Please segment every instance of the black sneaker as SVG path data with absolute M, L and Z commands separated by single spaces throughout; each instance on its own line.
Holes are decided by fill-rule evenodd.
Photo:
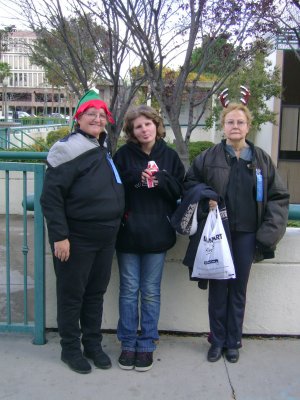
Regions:
M 207 356 L 207 360 L 210 362 L 215 362 L 219 360 L 222 356 L 222 353 L 223 349 L 224 348 L 213 345 L 211 345 L 209 350 L 208 351 Z
M 151 352 L 137 352 L 136 356 L 135 365 L 135 370 L 141 372 L 146 371 L 151 369 L 153 365 L 153 353 Z
M 108 355 L 101 349 L 98 349 L 94 351 L 87 351 L 85 350 L 83 354 L 86 357 L 90 359 L 94 362 L 95 367 L 101 369 L 108 369 L 112 367 L 112 364 L 110 359 Z
M 232 363 L 236 363 L 239 359 L 239 350 L 237 349 L 232 349 L 228 348 L 225 353 L 226 360 Z
M 67 356 L 62 354 L 61 356 L 61 360 L 69 366 L 69 368 L 75 372 L 82 374 L 87 374 L 91 372 L 91 366 L 87 360 L 80 354 L 71 356 Z
M 135 364 L 136 357 L 136 353 L 133 351 L 122 350 L 121 354 L 118 360 L 118 364 L 120 368 L 126 370 L 130 370 L 134 368 Z

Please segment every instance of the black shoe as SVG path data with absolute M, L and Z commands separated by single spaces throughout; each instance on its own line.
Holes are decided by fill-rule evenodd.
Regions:
M 222 347 L 218 347 L 213 345 L 212 344 L 209 350 L 208 349 L 207 360 L 210 362 L 215 362 L 219 360 L 221 358 L 222 354 Z
M 237 349 L 230 349 L 230 348 L 226 350 L 225 355 L 226 358 L 228 362 L 232 363 L 236 363 L 238 361 L 239 357 L 239 350 Z
M 130 370 L 134 368 L 135 367 L 136 353 L 133 351 L 122 350 L 121 354 L 118 360 L 118 364 L 120 368 L 126 370 Z
M 112 364 L 110 359 L 108 355 L 101 349 L 98 349 L 94 351 L 84 351 L 84 356 L 90 359 L 94 362 L 95 367 L 101 369 L 108 369 L 112 367 Z
M 75 372 L 82 374 L 87 374 L 91 372 L 91 366 L 87 360 L 81 355 L 83 354 L 78 354 L 71 356 L 67 356 L 62 354 L 61 356 L 61 360 L 69 366 L 69 368 Z
M 153 365 L 153 353 L 151 352 L 137 352 L 136 355 L 135 366 L 135 370 L 141 372 L 146 371 L 151 369 Z

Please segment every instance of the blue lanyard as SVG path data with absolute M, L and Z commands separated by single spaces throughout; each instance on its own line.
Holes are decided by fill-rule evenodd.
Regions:
M 114 173 L 115 177 L 117 183 L 122 184 L 122 182 L 120 176 L 114 163 L 109 153 L 108 154 L 107 152 L 106 157 L 110 164 Z
M 261 202 L 262 200 L 263 202 L 263 177 L 261 171 L 261 169 L 256 168 L 256 200 Z

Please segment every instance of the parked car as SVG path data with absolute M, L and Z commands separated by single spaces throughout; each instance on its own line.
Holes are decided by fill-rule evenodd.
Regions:
M 49 117 L 58 119 L 62 119 L 66 121 L 67 122 L 69 122 L 70 118 L 70 116 L 69 115 L 65 115 L 60 113 L 51 113 L 49 116 Z
M 62 119 L 65 119 L 65 116 L 63 114 L 57 113 L 52 113 L 51 112 L 50 117 Z
M 8 121 L 12 121 L 13 119 L 13 113 L 12 111 L 8 111 L 7 114 L 7 119 Z M 0 110 L 0 121 L 5 121 L 5 116 Z
M 18 119 L 26 117 L 30 117 L 30 114 L 26 113 L 28 112 L 22 111 L 16 111 L 17 120 Z

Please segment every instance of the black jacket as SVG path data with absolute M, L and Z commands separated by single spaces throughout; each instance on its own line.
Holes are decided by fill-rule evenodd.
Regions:
M 211 199 L 217 201 L 222 221 L 229 245 L 231 249 L 231 239 L 228 220 L 227 213 L 224 201 L 212 189 L 202 182 L 192 187 L 184 193 L 182 201 L 173 215 L 171 221 L 172 225 L 177 232 L 184 235 L 189 235 L 189 244 L 185 256 L 183 260 L 183 264 L 189 267 L 189 272 L 190 280 L 194 281 L 198 281 L 199 288 L 203 289 L 207 289 L 208 279 L 195 278 L 191 276 L 192 274 L 194 262 L 199 244 L 209 211 L 209 200 Z M 192 234 L 190 231 L 193 209 L 196 214 L 197 228 L 196 232 Z M 197 203 L 197 209 L 193 206 Z
M 50 243 L 69 238 L 69 225 L 76 222 L 93 224 L 95 226 L 105 225 L 118 226 L 124 210 L 124 189 L 122 184 L 117 182 L 110 160 L 110 156 L 106 148 L 99 144 L 97 139 L 83 133 L 75 132 L 53 145 L 49 152 L 47 159 L 48 168 L 46 172 L 42 195 L 40 200 L 43 212 L 47 222 Z
M 175 209 L 182 192 L 182 184 L 185 173 L 184 167 L 178 155 L 174 150 L 167 146 L 162 138 L 156 142 L 149 155 L 143 152 L 138 144 L 130 142 L 121 147 L 116 153 L 114 157 L 114 161 L 120 173 L 125 189 L 125 212 L 118 237 L 116 247 L 118 251 L 139 253 L 148 252 L 161 252 L 170 248 L 175 244 L 176 236 L 174 229 L 170 226 L 170 218 Z M 147 168 L 148 161 L 155 161 L 158 166 L 159 170 L 155 175 L 158 181 L 158 186 L 151 188 L 141 182 L 141 172 Z
M 283 236 L 286 229 L 288 214 L 289 194 L 278 173 L 269 155 L 258 147 L 254 146 L 251 142 L 247 141 L 252 150 L 253 155 L 252 160 L 247 166 L 253 173 L 253 186 L 256 191 L 256 169 L 260 168 L 263 178 L 263 201 L 256 201 L 256 235 L 258 250 L 257 257 L 257 261 L 267 258 L 273 258 L 276 245 Z M 222 198 L 226 199 L 228 185 L 231 172 L 231 167 L 230 156 L 225 150 L 225 139 L 220 143 L 206 150 L 196 157 L 192 165 L 187 173 L 184 185 L 186 190 L 201 182 L 205 183 L 213 188 Z M 243 212 L 247 214 L 248 210 L 247 205 L 241 202 L 240 207 L 244 207 Z

